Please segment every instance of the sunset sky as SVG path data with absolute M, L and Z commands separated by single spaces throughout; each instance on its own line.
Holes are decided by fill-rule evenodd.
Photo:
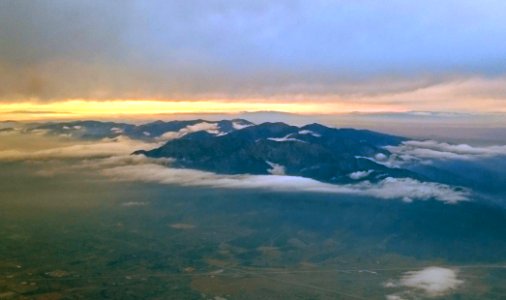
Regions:
M 247 111 L 277 111 L 304 114 L 376 113 L 421 111 L 488 114 L 506 113 L 506 2 L 497 0 L 413 1 L 394 0 L 382 1 L 277 0 L 231 1 L 207 0 L 166 1 L 36 0 L 31 1 L 3 0 L 0 4 L 0 120 L 13 119 L 17 120 L 122 116 L 147 116 L 164 113 L 235 113 Z

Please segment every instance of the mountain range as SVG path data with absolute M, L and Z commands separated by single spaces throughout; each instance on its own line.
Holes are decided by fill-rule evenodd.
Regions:
M 197 131 L 169 141 L 162 146 L 152 150 L 139 150 L 133 154 L 156 158 L 172 158 L 172 167 L 203 170 L 223 174 L 270 174 L 300 176 L 333 183 L 351 182 L 361 180 L 378 181 L 387 177 L 420 177 L 410 171 L 397 168 L 389 168 L 380 162 L 388 158 L 390 152 L 383 147 L 389 145 L 398 145 L 406 138 L 370 131 L 345 128 L 341 129 L 331 128 L 316 123 L 300 127 L 288 125 L 284 123 L 263 123 L 258 125 L 252 125 L 223 134 L 214 134 L 207 131 Z
M 88 140 L 97 140 L 122 136 L 137 140 L 163 142 L 163 146 L 150 150 L 139 149 L 132 154 L 137 155 L 144 155 L 151 158 L 171 158 L 171 167 L 202 170 L 223 174 L 266 174 L 301 176 L 331 183 L 346 183 L 367 180 L 373 182 L 379 181 L 388 177 L 401 178 L 407 177 L 419 179 L 423 176 L 406 169 L 389 167 L 386 162 L 391 154 L 385 147 L 399 145 L 407 138 L 372 131 L 347 128 L 334 128 L 315 123 L 299 127 L 279 122 L 256 124 L 243 119 L 212 121 L 198 119 L 182 121 L 157 121 L 139 125 L 124 123 L 92 121 L 82 121 L 36 124 L 31 124 L 24 129 L 28 131 L 42 131 L 46 134 Z
M 175 121 L 157 121 L 139 125 L 124 123 L 92 121 L 84 121 L 62 122 L 38 124 L 32 124 L 27 127 L 26 131 L 44 131 L 51 135 L 64 136 L 81 139 L 94 140 L 106 138 L 114 138 L 120 136 L 126 136 L 133 139 L 144 140 L 145 141 L 171 139 L 178 136 L 175 133 L 182 135 L 196 131 L 205 130 L 216 135 L 225 134 L 238 129 L 253 125 L 253 123 L 240 119 L 216 121 L 208 121 L 200 119 L 195 120 Z

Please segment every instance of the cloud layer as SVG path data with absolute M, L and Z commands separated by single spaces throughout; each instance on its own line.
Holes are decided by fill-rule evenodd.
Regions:
M 120 137 L 112 139 L 105 139 L 101 141 L 90 143 L 79 142 L 78 144 L 62 146 L 41 150 L 21 150 L 15 149 L 0 150 L 0 160 L 13 161 L 39 159 L 85 158 L 100 157 L 106 157 L 122 155 L 129 155 L 134 151 L 139 149 L 154 148 L 160 145 L 158 144 L 139 141 L 120 136 Z M 26 134 L 26 138 L 30 138 L 30 136 Z
M 52 161 L 71 159 L 77 160 L 70 166 L 64 164 L 52 164 L 37 174 L 45 176 L 50 176 L 60 172 L 90 170 L 100 173 L 113 180 L 127 181 L 150 182 L 173 185 L 196 186 L 237 189 L 261 189 L 288 192 L 308 192 L 346 194 L 375 197 L 381 199 L 400 199 L 406 202 L 434 199 L 451 204 L 469 200 L 470 191 L 434 182 L 424 182 L 409 178 L 386 178 L 376 183 L 365 181 L 344 185 L 328 184 L 304 177 L 284 176 L 284 166 L 271 163 L 271 175 L 223 175 L 202 171 L 187 169 L 170 168 L 171 159 L 149 159 L 142 155 L 129 155 L 136 150 L 153 148 L 158 147 L 159 143 L 149 143 L 121 137 L 86 143 L 82 141 L 69 145 L 67 139 L 63 145 L 40 150 L 36 148 L 29 150 L 5 149 L 0 151 L 0 161 Z M 209 123 L 201 123 L 190 130 L 215 130 Z M 359 179 L 368 175 L 369 171 L 349 174 L 352 178 Z M 26 133 L 26 139 L 31 136 Z
M 393 178 L 387 178 L 376 184 L 365 181 L 356 184 L 342 185 L 327 184 L 307 178 L 290 176 L 274 175 L 221 175 L 208 172 L 186 169 L 175 169 L 159 164 L 147 163 L 138 165 L 124 165 L 103 169 L 102 174 L 115 180 L 126 181 L 153 182 L 171 185 L 197 186 L 238 189 L 261 189 L 290 192 L 309 192 L 326 193 L 347 194 L 376 197 L 382 199 L 401 199 L 407 202 L 415 200 L 424 200 L 435 199 L 450 204 L 469 200 L 469 191 L 457 189 L 447 185 L 430 182 L 422 182 L 408 178 L 397 179 Z
M 387 164 L 394 165 L 399 163 L 403 163 L 417 161 L 444 160 L 470 160 L 498 156 L 506 156 L 506 145 L 488 146 L 471 146 L 467 144 L 450 144 L 429 140 L 425 141 L 407 141 L 398 146 L 387 146 L 386 148 L 393 154 L 388 160 Z
M 0 101 L 16 101 L 30 99 L 45 101 L 73 98 L 88 99 L 148 98 L 155 99 L 187 99 L 210 98 L 231 99 L 280 97 L 294 101 L 307 101 L 309 96 L 315 101 L 350 101 L 354 103 L 410 103 L 419 109 L 420 105 L 439 107 L 449 104 L 454 106 L 471 98 L 498 110 L 506 97 L 505 83 L 506 67 L 504 57 L 506 42 L 496 38 L 506 34 L 506 3 L 494 0 L 480 2 L 464 0 L 410 2 L 395 0 L 379 3 L 375 1 L 266 1 L 262 0 L 224 1 L 218 0 L 160 1 L 51 1 L 47 0 L 25 1 L 7 0 L 0 2 Z

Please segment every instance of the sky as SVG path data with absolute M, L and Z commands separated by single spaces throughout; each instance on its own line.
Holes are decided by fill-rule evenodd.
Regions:
M 379 113 L 420 111 L 488 114 L 506 112 L 506 2 L 497 0 L 470 1 L 466 0 L 413 1 L 325 0 L 298 1 L 294 0 L 187 0 L 183 1 L 87 0 L 1 0 L 0 8 L 0 119 L 28 119 L 124 116 L 181 113 L 234 113 L 246 111 L 275 111 L 303 114 Z

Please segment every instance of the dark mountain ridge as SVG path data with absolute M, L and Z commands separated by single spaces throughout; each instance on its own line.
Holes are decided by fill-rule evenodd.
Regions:
M 420 178 L 415 173 L 399 168 L 389 168 L 382 163 L 391 153 L 383 147 L 389 145 L 398 145 L 406 138 L 371 131 L 348 128 L 333 128 L 315 123 L 299 127 L 279 122 L 269 122 L 256 125 L 246 120 L 239 119 L 216 121 L 209 121 L 202 119 L 179 121 L 157 121 L 139 125 L 115 122 L 83 121 L 37 124 L 30 124 L 25 131 L 45 131 L 46 134 L 88 140 L 97 140 L 122 136 L 145 141 L 168 141 L 162 146 L 151 151 L 140 150 L 133 153 L 155 158 L 173 158 L 172 167 L 197 169 L 223 174 L 282 174 L 307 177 L 326 182 L 337 183 L 355 182 L 361 180 L 378 181 L 387 177 L 405 177 Z
M 225 134 L 242 127 L 254 125 L 248 121 L 242 119 L 238 119 L 217 121 L 209 121 L 201 119 L 196 120 L 174 121 L 157 121 L 139 125 L 113 122 L 89 121 L 79 121 L 37 124 L 32 124 L 28 126 L 27 131 L 42 130 L 46 131 L 51 135 L 61 135 L 81 139 L 86 139 L 93 140 L 107 138 L 113 138 L 122 135 L 134 139 L 147 140 L 145 141 L 160 139 L 165 133 L 178 132 L 185 129 L 185 133 L 207 129 L 204 127 L 212 128 L 215 134 Z M 196 125 L 196 129 L 191 127 Z
M 203 131 L 192 133 L 177 139 L 172 140 L 157 149 L 147 151 L 139 150 L 133 154 L 142 154 L 148 157 L 157 158 L 165 157 L 175 159 L 171 166 L 183 168 L 189 168 L 214 172 L 224 174 L 281 174 L 307 177 L 328 182 L 350 182 L 355 180 L 366 179 L 374 181 L 389 177 L 416 177 L 416 175 L 406 170 L 389 168 L 373 160 L 383 159 L 391 154 L 382 146 L 391 145 L 396 145 L 405 140 L 404 138 L 365 130 L 359 130 L 347 128 L 341 129 L 327 127 L 319 124 L 312 124 L 300 127 L 292 126 L 278 122 L 276 123 L 264 123 L 233 131 L 223 135 L 213 135 Z

